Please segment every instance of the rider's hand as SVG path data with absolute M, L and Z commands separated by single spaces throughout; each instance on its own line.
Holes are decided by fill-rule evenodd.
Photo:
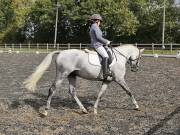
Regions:
M 106 44 L 107 45 L 109 45 L 111 42 L 108 40 Z

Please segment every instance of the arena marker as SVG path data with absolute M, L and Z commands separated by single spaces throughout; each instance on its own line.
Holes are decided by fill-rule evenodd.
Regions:
M 180 59 L 180 51 L 177 51 L 176 58 L 179 59 Z
M 11 48 L 9 51 L 8 49 L 8 53 L 12 53 L 12 52 Z
M 36 51 L 36 54 L 39 54 L 39 51 Z
M 158 54 L 154 54 L 154 58 L 158 58 L 159 57 Z

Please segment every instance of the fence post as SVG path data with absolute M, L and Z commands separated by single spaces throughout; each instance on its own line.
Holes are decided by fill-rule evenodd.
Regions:
M 28 50 L 30 53 L 30 43 L 28 43 Z
M 70 49 L 70 43 L 68 43 L 68 49 Z
M 39 44 L 37 42 L 37 50 L 39 50 Z
M 137 43 L 135 43 L 136 48 L 137 47 Z
M 5 42 L 5 50 L 6 52 L 7 45 Z
M 57 45 L 57 50 L 59 50 L 59 42 Z
M 154 43 L 152 43 L 152 52 L 154 55 Z
M 82 46 L 81 42 L 80 45 L 80 51 L 82 47 Z
M 49 49 L 49 44 L 47 42 L 47 54 Z
M 14 51 L 14 44 L 12 44 L 12 51 Z
M 22 44 L 20 42 L 20 52 L 22 48 Z
M 172 55 L 172 48 L 173 44 L 171 42 L 170 47 L 170 52 Z

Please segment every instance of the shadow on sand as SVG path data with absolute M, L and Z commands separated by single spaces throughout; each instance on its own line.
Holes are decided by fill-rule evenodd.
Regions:
M 38 113 L 40 108 L 46 106 L 47 96 L 47 95 L 36 93 L 31 94 L 36 97 L 38 98 L 31 98 L 27 99 L 19 100 L 12 101 L 12 103 L 10 107 L 12 109 L 16 109 L 21 106 L 25 105 L 29 105 L 35 110 L 36 110 Z M 53 96 L 52 100 L 51 101 L 51 108 L 58 109 L 60 107 L 66 107 L 72 109 L 78 108 L 78 106 L 74 99 L 70 97 L 64 98 L 62 98 L 58 96 Z M 96 99 L 96 97 L 94 96 L 88 96 L 86 97 L 79 97 L 80 101 L 81 100 L 83 104 L 86 108 L 90 106 L 92 106 L 94 105 L 90 102 L 87 101 L 95 101 Z
M 170 120 L 171 120 L 173 116 L 179 113 L 180 113 L 180 106 L 178 107 L 172 112 L 163 119 L 161 120 L 160 121 L 158 124 L 151 128 L 149 128 L 151 129 L 144 134 L 145 135 L 152 135 L 161 128 Z M 178 132 L 177 130 L 177 135 L 180 135 L 180 126 Z

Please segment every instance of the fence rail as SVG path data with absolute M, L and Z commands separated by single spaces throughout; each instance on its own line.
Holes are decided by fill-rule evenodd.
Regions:
M 14 52 L 18 53 L 22 52 L 26 53 L 28 52 L 33 53 L 31 52 L 40 53 L 47 53 L 54 50 L 58 50 L 73 49 L 82 49 L 89 48 L 89 45 L 91 44 L 69 44 L 71 43 L 67 44 L 38 44 L 40 43 L 32 44 L 23 44 L 19 43 L 21 44 L 0 44 L 0 52 L 10 52 L 8 53 Z M 153 44 L 155 43 L 149 44 L 141 44 L 135 43 L 134 45 L 138 47 L 139 48 L 145 48 L 145 53 L 148 54 L 159 54 L 172 55 L 177 54 L 177 53 L 180 49 L 180 44 L 176 44 L 172 43 L 168 44 L 164 44 L 165 48 L 162 48 L 162 44 Z M 121 45 L 124 45 L 120 43 L 116 44 L 112 44 L 113 48 L 114 47 Z

